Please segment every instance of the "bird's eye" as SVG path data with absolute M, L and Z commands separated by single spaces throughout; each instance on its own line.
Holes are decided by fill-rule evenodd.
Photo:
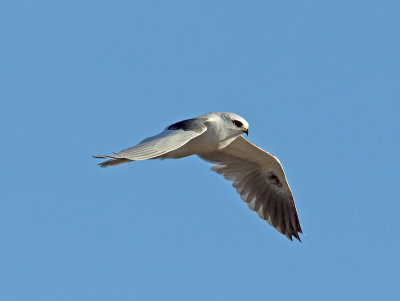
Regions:
M 237 120 L 233 120 L 233 124 L 237 127 L 239 127 L 239 128 L 243 126 L 243 123 Z

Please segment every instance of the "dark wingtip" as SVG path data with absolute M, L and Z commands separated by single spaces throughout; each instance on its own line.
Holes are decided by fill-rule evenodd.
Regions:
M 103 168 L 124 163 L 131 160 L 116 158 L 114 156 L 98 155 L 94 155 L 91 157 L 98 159 L 111 159 L 98 164 L 99 166 Z
M 298 241 L 302 242 L 297 232 L 296 231 L 293 235 Z
M 99 166 L 103 168 L 111 166 L 117 166 L 126 163 L 134 161 L 135 160 L 132 160 L 124 158 L 118 158 L 106 157 L 111 159 L 98 164 Z

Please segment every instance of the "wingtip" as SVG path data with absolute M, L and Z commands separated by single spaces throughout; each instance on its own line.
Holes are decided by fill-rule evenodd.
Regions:
M 302 242 L 300 238 L 298 233 L 296 232 L 292 235 L 300 242 Z
M 113 157 L 115 156 L 110 156 L 102 155 L 98 154 L 100 155 L 94 155 L 91 157 L 98 159 L 111 159 L 106 161 L 105 161 L 98 164 L 100 167 L 105 168 L 111 166 L 115 165 L 114 164 L 113 162 L 117 161 L 117 158 Z
M 110 160 L 107 160 L 98 164 L 100 167 L 104 168 L 112 166 L 117 166 L 126 163 L 134 161 L 135 160 L 132 160 L 124 158 L 117 158 L 110 156 L 103 156 L 99 157 L 95 156 L 95 158 L 108 159 Z
M 92 155 L 93 158 L 102 159 L 106 159 L 110 157 L 108 156 L 102 155 L 98 154 L 100 155 Z

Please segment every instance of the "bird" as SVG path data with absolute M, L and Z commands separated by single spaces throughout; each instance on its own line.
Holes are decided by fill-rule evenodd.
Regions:
M 293 196 L 280 161 L 273 155 L 254 144 L 244 137 L 243 134 L 249 135 L 249 123 L 242 117 L 234 113 L 212 112 L 197 117 L 177 122 L 168 126 L 159 134 L 145 139 L 133 146 L 112 155 L 97 155 L 93 158 L 109 159 L 98 164 L 102 167 L 116 166 L 134 161 L 153 159 L 177 159 L 193 155 L 213 164 L 211 170 L 221 175 L 229 181 L 249 208 L 257 213 L 259 217 L 267 222 L 290 240 L 294 237 L 301 242 L 299 233 L 303 233 L 300 224 Z

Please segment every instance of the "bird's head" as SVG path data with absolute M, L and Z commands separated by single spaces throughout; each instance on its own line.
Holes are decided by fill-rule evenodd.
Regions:
M 243 134 L 244 133 L 248 134 L 249 125 L 247 121 L 242 117 L 236 114 L 232 113 L 224 113 L 223 116 L 227 125 L 228 130 L 233 134 L 238 136 Z

